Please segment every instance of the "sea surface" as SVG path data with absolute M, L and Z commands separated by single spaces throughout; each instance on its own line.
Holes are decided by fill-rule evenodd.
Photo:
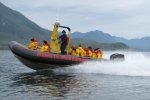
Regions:
M 53 70 L 37 71 L 30 69 L 19 62 L 9 50 L 0 50 L 0 100 L 150 100 L 150 52 L 123 52 L 117 51 L 120 53 L 124 53 L 126 58 L 124 62 L 90 62 L 66 68 L 62 68 Z M 115 52 L 104 52 L 104 58 L 109 59 L 110 54 Z

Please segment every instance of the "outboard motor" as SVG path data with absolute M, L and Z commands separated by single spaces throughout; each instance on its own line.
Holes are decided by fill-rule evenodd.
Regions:
M 114 53 L 116 54 L 112 54 L 110 57 L 110 60 L 113 61 L 124 61 L 125 59 L 125 58 L 124 54 Z

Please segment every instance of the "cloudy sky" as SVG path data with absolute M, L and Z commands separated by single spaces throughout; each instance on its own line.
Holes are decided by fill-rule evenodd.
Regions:
M 111 35 L 128 38 L 128 39 L 135 38 L 139 38 L 147 36 L 150 36 L 150 0 L 0 0 L 0 2 L 11 8 L 20 12 L 26 16 L 28 18 L 44 28 L 51 30 L 52 30 L 53 26 L 53 23 L 57 20 L 59 20 L 62 26 L 63 25 L 70 26 L 73 32 L 78 31 L 82 32 L 86 32 L 94 30 L 100 30 L 106 33 L 110 33 Z

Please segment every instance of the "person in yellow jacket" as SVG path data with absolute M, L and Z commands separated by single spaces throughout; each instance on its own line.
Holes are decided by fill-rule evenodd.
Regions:
M 92 57 L 93 58 L 97 58 L 96 52 L 94 51 L 93 50 L 91 58 Z
M 42 46 L 40 47 L 40 51 L 43 52 L 50 52 L 50 46 L 47 42 L 47 41 L 44 40 Z
M 103 55 L 103 53 L 99 53 L 101 52 L 97 53 L 97 57 L 98 59 L 102 59 Z
M 38 48 L 38 44 L 37 39 L 33 38 L 32 38 L 30 43 L 27 45 L 28 49 L 35 50 Z
M 78 56 L 82 56 L 82 57 L 86 56 L 86 52 L 84 50 L 81 45 L 79 45 L 76 50 L 76 55 Z
M 68 53 L 71 55 L 76 56 L 77 55 L 76 52 L 76 48 L 73 44 L 69 49 Z

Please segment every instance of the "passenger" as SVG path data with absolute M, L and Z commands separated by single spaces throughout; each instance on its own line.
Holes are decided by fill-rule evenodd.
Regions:
M 88 57 L 92 57 L 92 53 L 93 51 L 92 47 L 89 46 L 87 49 L 87 55 Z
M 85 49 L 84 47 L 85 55 L 86 57 L 90 57 L 90 51 L 87 46 Z
M 66 31 L 64 30 L 63 29 L 62 34 L 59 38 L 61 41 L 60 40 L 61 44 L 61 49 L 60 47 L 61 51 L 61 54 L 66 54 L 66 49 L 68 42 L 68 38 L 66 34 Z
M 88 49 L 89 48 L 84 48 L 85 54 L 86 52 L 85 56 L 88 57 L 89 56 Z
M 82 56 L 82 57 L 86 56 L 86 52 L 84 50 L 81 45 L 79 45 L 76 50 L 77 57 L 78 56 Z
M 76 49 L 75 45 L 72 45 L 69 50 L 69 54 L 75 56 L 76 56 Z
M 46 42 L 48 41 L 43 40 L 43 43 L 41 47 L 40 46 L 40 51 L 43 52 L 50 52 L 50 45 Z
M 102 51 L 98 48 L 97 48 L 93 51 L 95 51 L 96 56 L 98 59 L 102 59 L 103 55 Z
M 96 52 L 93 50 L 92 53 L 92 58 L 97 58 Z
M 27 46 L 28 48 L 32 50 L 36 50 L 38 48 L 38 44 L 37 39 L 33 38 L 32 37 L 31 41 Z
M 72 49 L 72 47 L 70 47 L 68 51 L 68 54 L 71 55 Z
M 92 50 L 93 52 L 92 47 L 86 47 L 88 48 L 84 48 L 84 50 L 86 53 L 86 57 L 92 57 Z

